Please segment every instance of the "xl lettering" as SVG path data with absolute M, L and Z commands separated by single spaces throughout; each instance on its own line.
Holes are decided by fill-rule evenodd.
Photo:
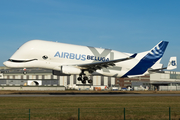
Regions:
M 93 47 L 88 47 L 94 55 L 94 56 L 103 57 L 107 57 L 110 53 L 110 60 L 114 60 L 114 52 L 110 52 L 113 50 L 108 49 L 104 49 L 104 50 L 101 54 Z M 122 68 L 120 67 L 114 67 L 110 69 L 115 70 L 113 69 L 120 71 L 121 71 Z M 103 72 L 111 72 L 109 70 L 104 68 L 103 70 L 102 68 Z M 97 62 L 95 59 L 93 62 Z
M 100 58 L 107 57 L 107 55 L 111 53 L 112 50 L 108 49 L 104 49 L 104 50 L 101 54 L 93 47 L 87 47 L 90 49 L 94 56 L 96 56 Z M 110 55 L 110 60 L 113 60 L 114 58 L 113 55 Z M 97 62 L 95 59 L 93 62 Z M 112 56 L 113 58 L 111 58 Z

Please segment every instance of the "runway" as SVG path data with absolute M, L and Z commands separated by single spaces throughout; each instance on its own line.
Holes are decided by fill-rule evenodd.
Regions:
M 173 96 L 172 97 L 176 96 L 179 97 L 180 95 L 180 94 L 101 94 L 103 93 L 97 94 L 98 93 L 94 94 L 90 93 L 91 94 L 84 93 L 86 94 L 78 93 L 80 94 L 76 93 L 74 94 L 70 93 L 72 94 L 62 93 L 64 94 L 60 93 L 56 94 L 50 93 L 52 94 L 12 94 L 4 95 L 0 95 L 0 97 L 162 97 L 166 96 L 169 97 Z

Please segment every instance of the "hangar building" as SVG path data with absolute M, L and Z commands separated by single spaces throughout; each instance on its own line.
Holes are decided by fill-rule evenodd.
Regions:
M 166 90 L 180 90 L 180 72 L 168 71 L 163 71 L 159 73 L 155 73 L 148 75 L 139 77 L 129 78 L 116 78 L 115 84 L 120 84 L 118 85 L 122 87 L 122 88 L 130 86 L 130 87 L 135 88 L 133 87 L 138 87 L 142 86 L 142 88 L 147 88 L 150 90 L 161 90 L 159 91 Z M 142 90 L 144 89 L 140 89 Z
M 80 81 L 77 80 L 78 75 L 64 76 L 57 76 L 52 74 L 52 70 L 38 69 L 27 69 L 27 74 L 25 75 L 23 75 L 23 70 L 21 69 L 16 69 L 2 70 L 2 68 L 1 67 L 0 81 L 0 85 L 3 86 L 64 86 L 67 88 L 72 88 L 78 86 L 84 86 L 84 84 Z M 86 86 L 105 86 L 110 87 L 115 84 L 115 79 L 114 77 L 98 76 L 90 76 L 93 81 L 94 82 L 90 84 L 87 81 Z
M 52 70 L 38 69 L 39 68 L 31 69 L 27 69 L 27 74 L 23 76 L 23 70 L 21 69 L 8 69 L 4 67 L 0 67 L 1 72 L 0 75 L 0 85 L 3 86 L 64 86 L 67 88 L 73 89 L 76 87 L 85 89 L 90 87 L 93 86 L 108 86 L 106 87 L 118 86 L 122 88 L 133 87 L 137 87 L 141 86 L 144 88 L 148 87 L 151 91 L 156 89 L 161 90 L 169 90 L 171 89 L 167 86 L 175 86 L 170 88 L 172 89 L 176 89 L 176 90 L 180 89 L 180 88 L 176 86 L 180 86 L 180 72 L 166 71 L 160 73 L 156 73 L 144 76 L 131 78 L 120 78 L 101 76 L 90 76 L 93 81 L 91 84 L 87 82 L 85 85 L 81 83 L 82 82 L 77 80 L 78 75 L 64 76 L 57 76 L 52 74 Z

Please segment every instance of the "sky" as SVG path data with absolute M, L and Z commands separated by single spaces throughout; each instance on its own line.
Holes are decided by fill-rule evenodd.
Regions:
M 9 59 L 13 54 L 21 45 L 30 40 L 37 39 L 66 43 L 97 47 L 106 48 L 129 53 L 136 53 L 149 50 L 161 41 L 170 41 L 161 62 L 165 66 L 167 66 L 170 56 L 176 56 L 180 58 L 179 50 L 180 51 L 180 0 L 107 0 L 0 0 L 0 62 L 0 66 L 4 66 L 3 62 Z M 178 68 L 173 71 L 180 71 L 180 67 L 178 64 Z M 177 63 L 180 63 L 179 58 Z

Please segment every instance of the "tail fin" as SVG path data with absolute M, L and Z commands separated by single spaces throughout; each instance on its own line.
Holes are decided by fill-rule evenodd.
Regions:
M 165 51 L 168 44 L 168 42 L 166 41 L 162 41 L 159 43 L 149 51 L 145 52 L 142 53 L 138 53 L 137 56 L 139 55 L 138 59 L 139 57 L 139 61 L 140 59 L 139 63 L 134 66 L 131 70 L 126 73 L 123 77 L 126 77 L 132 75 L 139 75 L 143 74 L 157 62 L 158 62 L 159 59 L 161 59 Z
M 154 61 L 154 62 L 159 60 L 163 55 L 165 51 L 168 44 L 168 42 L 166 41 L 161 41 L 161 42 L 157 44 L 154 48 L 152 48 L 148 54 L 143 58 L 145 59 L 149 59 Z
M 167 69 L 168 70 L 176 69 L 177 67 L 177 57 L 171 57 L 168 64 Z

